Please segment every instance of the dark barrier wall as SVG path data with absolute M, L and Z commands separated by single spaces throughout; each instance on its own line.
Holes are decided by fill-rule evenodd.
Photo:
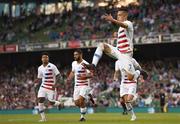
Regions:
M 135 57 L 138 61 L 143 60 L 155 60 L 160 59 L 173 58 L 180 57 L 180 43 L 168 43 L 164 44 L 152 44 L 140 45 L 136 45 L 134 49 L 134 59 Z M 20 65 L 27 66 L 37 66 L 41 64 L 41 58 L 40 60 L 41 54 L 43 52 L 38 52 L 40 51 L 36 52 L 32 52 L 12 53 L 6 53 L 0 54 L 0 65 L 3 66 L 22 66 Z M 58 62 L 59 63 L 63 66 L 70 65 L 73 60 L 73 49 L 66 49 L 64 50 L 54 50 L 48 51 L 50 54 L 50 58 L 51 62 L 56 63 Z M 90 62 L 92 61 L 93 53 L 94 55 L 95 48 L 83 48 L 84 55 L 84 59 L 85 59 Z M 112 61 L 112 59 L 111 59 L 105 55 L 103 56 L 103 60 L 110 61 Z
M 123 112 L 123 109 L 122 108 L 114 107 L 99 107 L 95 109 L 94 112 L 97 113 L 119 113 Z M 5 114 L 34 114 L 32 113 L 36 110 L 28 109 L 23 109 L 19 110 L 0 110 L 0 115 Z M 71 108 L 66 108 L 59 110 L 55 109 L 57 108 L 53 108 L 45 111 L 48 113 L 79 113 L 79 108 L 75 107 Z M 140 113 L 150 113 L 150 109 L 152 109 L 152 108 L 144 107 L 142 108 L 134 108 L 135 112 Z M 180 111 L 180 107 L 176 107 L 174 108 L 169 108 L 168 112 L 171 113 L 179 113 Z M 156 110 L 156 108 L 153 108 L 154 109 L 156 113 L 160 112 Z M 88 110 L 91 109 L 91 110 L 94 108 L 88 108 Z

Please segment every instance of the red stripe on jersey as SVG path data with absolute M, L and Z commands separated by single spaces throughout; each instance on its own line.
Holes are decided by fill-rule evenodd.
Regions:
M 123 33 L 125 31 L 123 30 L 122 30 L 118 33 Z
M 127 84 L 136 83 L 135 81 L 130 81 L 132 82 L 123 82 Z
M 77 76 L 77 80 L 86 80 L 88 78 L 85 76 Z
M 76 86 L 88 86 L 88 84 L 76 84 Z
M 50 86 L 54 86 L 54 82 L 53 84 L 48 83 L 44 83 L 43 85 Z
M 46 89 L 53 90 L 55 90 L 55 88 L 51 88 L 43 86 L 40 86 Z
M 77 81 L 77 83 L 87 83 L 89 81 Z
M 129 47 L 129 44 L 124 44 L 126 45 L 118 46 L 118 48 L 122 48 Z
M 86 76 L 86 73 L 80 73 L 76 75 L 78 76 L 76 77 Z
M 51 72 L 49 73 L 45 73 L 45 75 L 52 75 L 54 73 Z
M 119 40 L 118 43 L 118 44 L 123 43 L 129 42 L 126 40 L 127 39 L 123 40 Z
M 118 50 L 122 53 L 126 53 L 130 51 L 127 50 Z
M 120 36 L 117 38 L 122 38 L 126 37 L 126 34 L 124 34 Z
M 48 71 L 54 71 L 52 69 L 48 69 Z
M 77 77 L 77 80 L 86 80 L 88 78 L 86 77 Z
M 50 83 L 54 83 L 54 81 L 50 80 L 46 80 L 43 82 Z

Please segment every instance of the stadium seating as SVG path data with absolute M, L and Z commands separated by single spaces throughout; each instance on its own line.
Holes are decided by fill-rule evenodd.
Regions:
M 0 17 L 1 22 L 0 29 L 0 42 L 5 43 L 3 44 L 18 42 L 18 43 L 37 42 L 65 41 L 76 39 L 82 40 L 86 39 L 107 38 L 112 37 L 113 33 L 117 30 L 117 26 L 113 25 L 102 20 L 101 17 L 103 14 L 107 12 L 105 8 L 82 8 L 76 10 L 64 13 L 47 15 L 42 14 L 38 16 L 33 13 L 27 16 L 23 15 L 17 18 L 11 19 L 6 16 Z M 174 4 L 167 1 L 158 0 L 155 2 L 148 0 L 142 2 L 142 4 L 139 8 L 135 7 L 130 7 L 129 14 L 129 18 L 133 20 L 134 24 L 135 32 L 135 36 L 141 36 L 148 35 L 150 36 L 156 34 L 165 34 L 178 32 L 180 31 L 179 27 L 180 23 L 178 18 L 179 8 L 179 4 Z

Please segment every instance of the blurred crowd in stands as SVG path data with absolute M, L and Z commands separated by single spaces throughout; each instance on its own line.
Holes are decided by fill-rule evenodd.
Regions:
M 149 76 L 145 82 L 143 79 L 139 80 L 137 94 L 138 92 L 138 97 L 136 101 L 135 106 L 140 107 L 146 107 L 144 106 L 153 107 L 160 107 L 160 92 L 162 92 L 166 95 L 165 101 L 169 107 L 175 107 L 180 106 L 180 60 L 178 59 L 170 60 L 166 60 L 146 61 L 140 63 L 144 69 L 148 70 Z M 36 104 L 36 92 L 33 81 L 35 80 L 37 73 L 37 67 L 15 67 L 10 69 L 1 66 L 0 81 L 0 110 L 9 109 L 14 109 L 33 108 Z M 91 81 L 91 86 L 93 89 L 93 95 L 98 105 L 102 107 L 116 107 L 120 106 L 119 99 L 119 82 L 113 82 L 114 64 L 111 62 L 101 62 L 97 67 L 97 73 L 95 77 Z M 58 89 L 58 96 L 63 97 L 72 97 L 73 93 L 73 83 L 66 83 L 67 76 L 71 70 L 71 66 L 64 68 L 60 68 L 60 71 L 63 77 L 64 81 Z M 56 64 L 59 69 L 60 65 Z
M 115 25 L 102 20 L 101 17 L 103 14 L 111 12 L 116 19 L 116 15 L 113 12 L 106 8 L 101 7 L 95 8 L 85 7 L 87 8 L 83 8 L 67 12 L 65 11 L 59 14 L 54 14 L 46 15 L 42 14 L 37 16 L 33 11 L 30 15 L 22 15 L 16 18 L 10 18 L 6 15 L 1 16 L 0 31 L 0 42 L 9 43 L 15 42 L 22 43 L 32 42 L 55 41 L 62 41 L 77 40 L 94 39 L 101 38 L 112 37 L 114 32 L 118 30 L 118 26 Z M 167 0 L 154 0 L 156 1 L 148 0 L 141 0 L 141 6 L 137 7 L 130 7 L 129 12 L 129 18 L 133 21 L 134 25 L 135 33 L 135 37 L 140 36 L 149 35 L 149 36 L 157 34 L 167 34 L 172 33 L 179 32 L 180 22 L 180 15 L 179 17 L 180 9 L 180 4 L 174 4 Z

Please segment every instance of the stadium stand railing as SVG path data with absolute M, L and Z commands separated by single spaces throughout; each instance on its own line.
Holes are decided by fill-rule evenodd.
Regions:
M 20 44 L 4 45 L 0 45 L 0 53 L 7 52 L 16 52 L 33 51 L 57 49 L 62 49 L 79 48 L 95 47 L 101 42 L 105 42 L 110 44 L 114 46 L 115 46 L 116 42 L 116 38 L 106 38 L 104 39 L 98 39 L 82 40 L 78 40 L 62 41 L 58 40 L 55 42 L 44 42 L 34 43 Z M 180 33 L 175 33 L 173 34 L 162 34 L 149 36 L 135 37 L 134 39 L 134 43 L 135 45 L 144 44 L 154 44 L 165 43 L 169 43 L 180 42 Z

